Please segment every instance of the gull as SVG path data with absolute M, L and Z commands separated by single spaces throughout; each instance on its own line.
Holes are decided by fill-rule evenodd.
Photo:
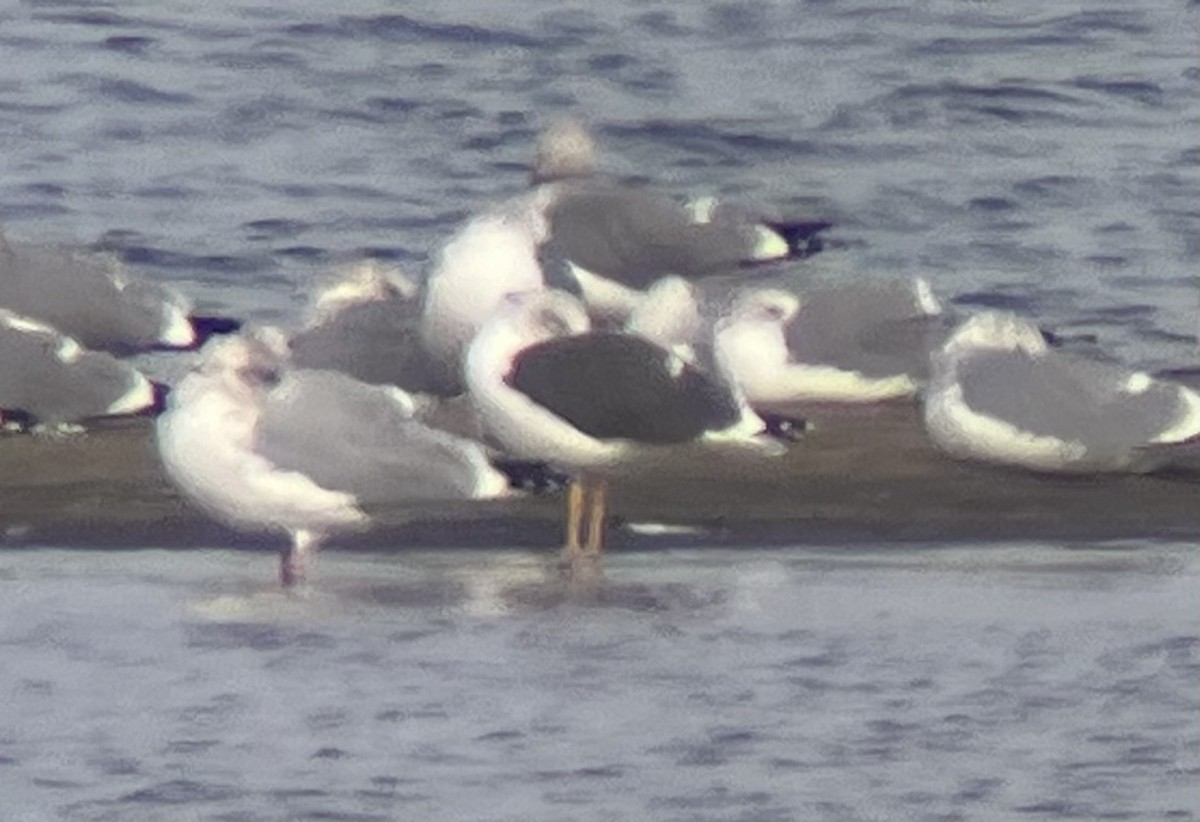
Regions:
M 668 350 L 644 338 L 619 332 L 593 331 L 584 305 L 571 295 L 552 289 L 510 296 L 472 342 L 466 358 L 466 381 L 487 433 L 509 453 L 520 458 L 545 461 L 571 471 L 575 480 L 568 489 L 565 555 L 571 560 L 597 558 L 603 553 L 603 526 L 610 479 L 638 457 L 693 442 L 730 443 L 762 454 L 779 455 L 785 448 L 764 433 L 761 420 L 749 413 L 723 382 L 693 367 Z
M 736 297 L 727 316 L 719 320 L 713 340 L 718 354 L 753 406 L 777 406 L 800 402 L 865 403 L 914 398 L 928 377 L 930 352 L 945 338 L 947 321 L 941 306 L 923 279 L 809 285 L 797 292 L 786 288 L 747 288 Z
M 197 349 L 210 335 L 234 332 L 239 324 L 231 319 L 193 315 L 190 302 L 182 295 L 164 286 L 134 277 L 111 255 L 84 254 L 54 247 L 11 242 L 0 233 L 0 307 L 41 322 L 76 340 L 86 348 L 121 355 L 143 350 Z
M 539 138 L 530 179 L 543 194 L 543 207 L 547 225 L 547 254 L 565 263 L 567 277 L 594 315 L 620 323 L 628 319 L 642 292 L 663 276 L 674 275 L 690 280 L 725 274 L 736 267 L 810 256 L 821 249 L 820 232 L 831 226 L 827 221 L 789 222 L 760 219 L 751 212 L 705 197 L 684 204 L 670 194 L 647 185 L 635 185 L 596 174 L 595 145 L 585 128 L 575 120 L 553 122 Z
M 1200 445 L 1200 395 L 1182 385 L 1115 364 L 1087 359 L 1049 346 L 1038 327 L 1008 312 L 985 312 L 963 322 L 934 357 L 932 375 L 924 405 L 924 424 L 934 443 L 952 456 L 1018 466 L 1042 472 L 1146 472 L 1169 466 L 1179 456 L 1194 455 Z
M 161 390 L 134 367 L 105 353 L 87 350 L 75 340 L 40 322 L 0 308 L 0 407 L 11 420 L 23 419 L 49 430 L 72 431 L 78 424 L 100 417 L 134 414 L 155 409 L 161 400 Z
M 454 385 L 440 381 L 420 338 L 421 302 L 418 284 L 399 269 L 374 259 L 345 266 L 318 289 L 311 300 L 305 325 L 290 338 L 291 364 L 299 368 L 334 370 L 369 384 L 396 386 L 411 394 L 445 395 L 453 393 Z
M 507 494 L 506 478 L 491 467 L 479 445 L 432 429 L 414 419 L 412 399 L 399 388 L 367 385 L 335 371 L 286 368 L 287 339 L 274 328 L 211 341 L 201 353 L 199 363 L 172 392 L 167 412 L 158 419 L 157 442 L 166 472 L 187 497 L 211 515 L 241 529 L 284 531 L 290 542 L 281 552 L 280 581 L 287 588 L 305 579 L 309 559 L 328 534 L 367 527 L 371 508 L 487 498 Z

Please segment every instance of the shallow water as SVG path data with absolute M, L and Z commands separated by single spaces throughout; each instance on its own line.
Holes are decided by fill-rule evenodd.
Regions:
M 1193 819 L 1200 813 L 1196 676 L 1200 671 L 1200 567 L 1192 545 L 1026 546 L 947 549 L 649 551 L 613 554 L 602 590 L 568 594 L 544 554 L 515 551 L 413 551 L 387 556 L 325 553 L 307 596 L 287 596 L 273 587 L 273 556 L 255 551 L 140 552 L 20 551 L 0 554 L 0 775 L 5 819 L 458 819 Z

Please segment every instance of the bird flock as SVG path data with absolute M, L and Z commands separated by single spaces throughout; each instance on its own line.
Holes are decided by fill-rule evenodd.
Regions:
M 848 404 L 918 401 L 930 440 L 950 456 L 1047 472 L 1147 472 L 1196 462 L 1200 446 L 1200 395 L 1180 384 L 1056 348 L 1035 324 L 1014 314 L 990 311 L 964 318 L 943 306 L 923 279 L 823 282 L 760 275 L 794 272 L 822 248 L 827 221 L 785 221 L 709 198 L 684 203 L 652 186 L 611 179 L 598 172 L 592 138 L 579 123 L 564 120 L 548 127 L 536 144 L 528 189 L 474 213 L 440 248 L 426 277 L 419 282 L 376 260 L 345 268 L 312 297 L 303 325 L 291 332 L 196 315 L 182 295 L 132 277 L 113 259 L 0 240 L 0 411 L 7 432 L 73 433 L 105 415 L 157 415 L 157 441 L 165 472 L 189 500 L 212 516 L 238 528 L 286 533 L 278 574 L 285 587 L 304 581 L 314 551 L 331 534 L 370 527 L 372 510 L 507 497 L 556 470 L 568 475 L 564 555 L 570 568 L 596 567 L 602 558 L 608 489 L 634 461 L 689 444 L 776 459 L 804 432 L 804 421 L 784 413 L 797 403 Z M 196 365 L 171 388 L 151 382 L 127 358 L 136 351 L 198 349 Z

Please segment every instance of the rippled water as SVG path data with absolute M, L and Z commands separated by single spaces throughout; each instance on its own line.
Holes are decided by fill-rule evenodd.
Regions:
M 1095 334 L 1106 351 L 1147 367 L 1195 365 L 1200 224 L 1196 31 L 1200 9 L 1194 1 L 978 4 L 936 0 L 906 7 L 867 0 L 672 4 L 633 0 L 552 8 L 532 2 L 354 4 L 223 2 L 78 3 L 66 1 L 0 6 L 0 220 L 21 237 L 105 243 L 156 277 L 179 281 L 204 300 L 271 320 L 293 318 L 313 270 L 344 256 L 387 255 L 420 272 L 429 253 L 461 217 L 487 199 L 521 189 L 534 133 L 547 115 L 570 110 L 592 120 L 614 171 L 643 174 L 690 193 L 727 192 L 784 212 L 833 214 L 850 249 L 844 259 L 824 261 L 840 275 L 926 274 L 941 292 L 966 304 L 1011 306 L 1071 334 Z
M 1193 819 L 1200 813 L 1197 689 L 1200 595 L 1194 546 L 1145 545 L 864 551 L 713 551 L 614 554 L 607 590 L 595 601 L 567 597 L 534 556 L 509 551 L 323 556 L 312 596 L 290 599 L 270 588 L 271 558 L 243 553 L 0 552 L 0 815 L 7 819 L 311 818 L 652 819 Z M 682 192 L 731 194 L 784 214 L 833 215 L 842 250 L 813 260 L 833 277 L 921 273 L 962 306 L 1008 306 L 1144 368 L 1195 366 L 1200 235 L 1197 2 L 971 3 L 942 0 L 895 6 L 863 0 L 676 4 L 634 0 L 563 7 L 531 2 L 286 3 L 133 1 L 120 3 L 34 2 L 0 4 L 0 220 L 15 237 L 110 247 L 149 276 L 177 283 L 209 306 L 277 322 L 295 319 L 308 283 L 333 261 L 369 253 L 423 272 L 430 252 L 472 208 L 522 188 L 532 139 L 547 115 L 570 110 L 591 119 L 612 171 L 649 176 Z
M 272 557 L 254 553 L 29 551 L 0 554 L 0 809 L 6 819 L 636 819 L 1194 819 L 1199 812 L 1200 567 L 1192 545 L 1075 547 L 1029 545 L 927 550 L 706 550 L 614 555 L 603 593 L 568 595 L 541 555 L 512 551 L 412 551 L 388 557 L 325 553 L 309 597 L 289 597 L 272 587 Z

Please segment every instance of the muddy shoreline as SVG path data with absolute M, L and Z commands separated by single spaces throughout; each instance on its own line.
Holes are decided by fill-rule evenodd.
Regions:
M 954 461 L 936 452 L 925 439 L 912 406 L 901 405 L 857 410 L 792 409 L 814 422 L 814 428 L 783 457 L 772 461 L 747 455 L 684 450 L 665 463 L 644 465 L 613 485 L 611 546 L 615 549 L 691 545 L 789 545 L 856 546 L 894 542 L 952 543 L 1023 540 L 1086 541 L 1157 538 L 1200 541 L 1200 478 L 1140 476 L 1051 477 Z M 114 548 L 268 547 L 280 544 L 278 535 L 238 533 L 215 522 L 183 500 L 165 478 L 157 458 L 150 420 L 113 421 L 81 436 L 64 439 L 11 435 L 0 439 L 0 545 Z M 555 496 L 461 506 L 372 511 L 374 526 L 361 533 L 337 535 L 328 544 L 341 548 L 387 551 L 418 547 L 554 547 L 560 544 L 561 497 Z M 702 532 L 648 535 L 622 526 L 635 521 L 703 526 Z

